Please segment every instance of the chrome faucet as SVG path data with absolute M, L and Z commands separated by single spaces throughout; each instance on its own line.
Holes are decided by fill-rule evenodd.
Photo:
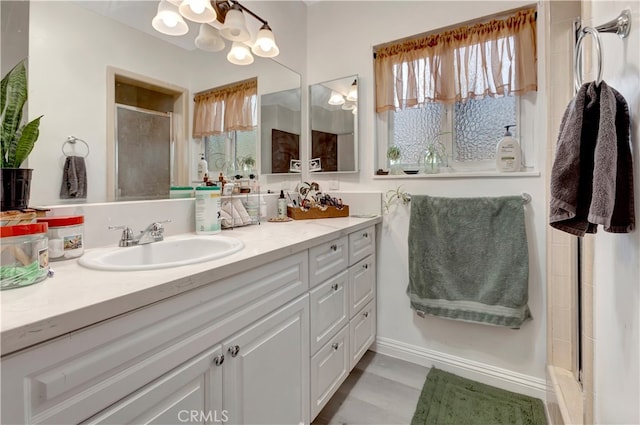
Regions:
M 109 230 L 119 229 L 123 230 L 119 244 L 120 247 L 125 247 L 137 245 L 148 244 L 154 242 L 162 241 L 164 238 L 164 228 L 162 224 L 170 222 L 172 220 L 164 220 L 162 221 L 154 222 L 147 226 L 145 230 L 141 231 L 138 236 L 134 236 L 133 231 L 127 225 L 113 226 L 109 226 Z

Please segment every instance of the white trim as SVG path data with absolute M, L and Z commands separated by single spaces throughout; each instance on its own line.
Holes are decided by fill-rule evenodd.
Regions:
M 479 362 L 413 345 L 387 338 L 378 336 L 371 349 L 376 352 L 428 367 L 435 367 L 479 382 L 540 399 L 544 402 L 546 398 L 547 385 L 545 379 L 538 378 Z

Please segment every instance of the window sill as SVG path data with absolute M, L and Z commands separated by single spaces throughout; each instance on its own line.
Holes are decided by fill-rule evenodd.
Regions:
M 436 179 L 459 178 L 492 178 L 497 177 L 501 178 L 518 177 L 539 177 L 541 172 L 532 170 L 515 172 L 499 172 L 494 170 L 480 171 L 452 171 L 448 170 L 433 174 L 425 174 L 421 173 L 415 174 L 404 174 L 394 175 L 390 174 L 386 175 L 374 175 L 372 179 L 377 180 L 412 179 Z

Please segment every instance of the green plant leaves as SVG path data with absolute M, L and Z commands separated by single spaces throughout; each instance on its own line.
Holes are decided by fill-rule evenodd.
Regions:
M 21 125 L 23 109 L 27 99 L 27 78 L 25 65 L 23 60 L 11 70 L 2 80 L 0 87 L 0 96 L 1 126 L 0 130 L 1 148 L 0 167 L 5 168 L 19 168 L 32 150 L 39 135 L 39 127 L 41 116 L 31 121 L 25 125 Z

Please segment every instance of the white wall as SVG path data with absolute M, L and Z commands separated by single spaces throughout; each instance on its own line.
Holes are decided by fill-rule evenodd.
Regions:
M 494 196 L 529 192 L 534 200 L 526 209 L 526 215 L 530 257 L 530 286 L 529 303 L 534 319 L 517 331 L 430 317 L 422 319 L 414 315 L 405 292 L 408 280 L 407 247 L 409 207 L 399 207 L 384 218 L 378 253 L 378 350 L 427 364 L 442 361 L 441 368 L 459 366 L 458 371 L 493 384 L 543 396 L 540 391 L 544 385 L 546 356 L 545 267 L 545 232 L 547 209 L 545 203 L 545 182 L 543 177 L 524 177 L 387 180 L 374 178 L 375 137 L 374 126 L 374 87 L 372 49 L 375 45 L 521 6 L 524 2 L 379 1 L 325 2 L 311 3 L 308 12 L 308 80 L 310 84 L 356 74 L 360 77 L 359 119 L 360 174 L 329 176 L 313 176 L 318 179 L 340 179 L 340 189 L 364 188 L 385 192 L 399 185 L 410 193 L 457 197 L 468 196 Z M 544 137 L 546 133 L 544 77 L 540 71 L 537 113 L 524 118 L 537 127 L 535 162 L 544 177 Z M 539 61 L 544 61 L 544 42 L 538 41 Z M 538 14 L 539 34 L 544 34 L 544 19 Z
M 594 354 L 595 422 L 601 424 L 640 424 L 640 232 L 636 229 L 632 234 L 609 234 L 600 230 L 595 237 L 594 272 Z M 603 79 L 622 94 L 627 100 L 631 116 L 631 134 L 632 150 L 635 156 L 635 167 L 634 192 L 637 221 L 640 196 L 640 175 L 638 155 L 640 151 L 640 126 L 639 122 L 640 100 L 640 3 L 636 1 L 594 1 L 590 3 L 591 19 L 585 20 L 585 25 L 600 25 L 614 18 L 624 9 L 630 9 L 632 14 L 631 33 L 627 39 L 621 40 L 613 34 L 602 34 L 604 58 Z

